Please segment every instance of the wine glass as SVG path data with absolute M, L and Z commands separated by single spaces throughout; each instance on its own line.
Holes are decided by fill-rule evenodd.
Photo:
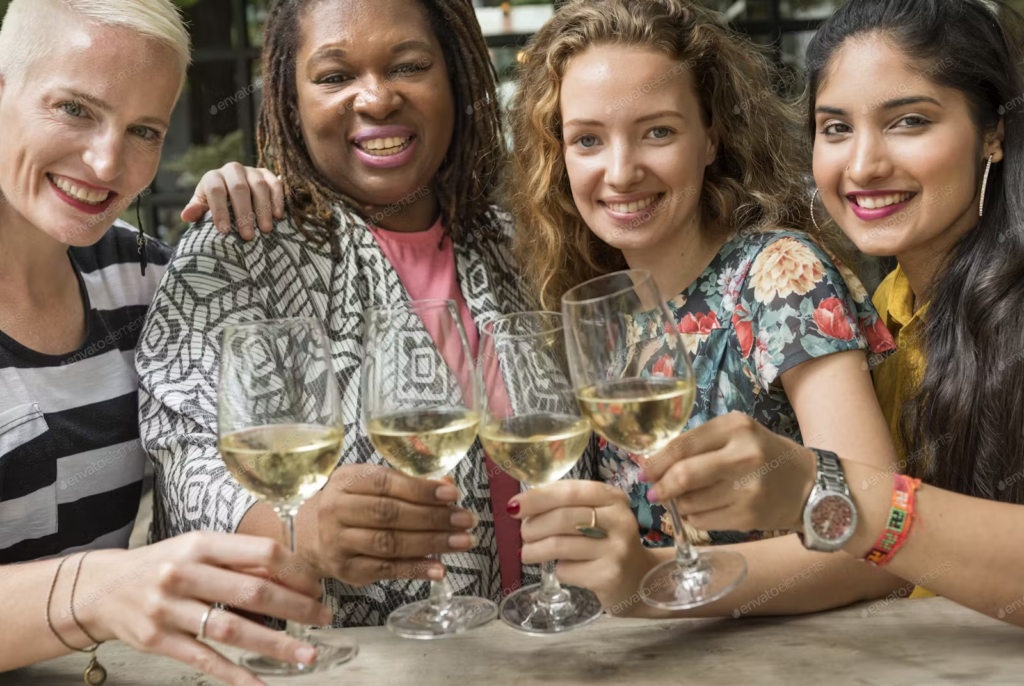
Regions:
M 337 465 L 341 453 L 344 436 L 340 402 L 327 339 L 321 324 L 315 319 L 299 318 L 261 321 L 228 326 L 223 333 L 218 398 L 219 450 L 230 472 L 244 488 L 273 507 L 282 522 L 291 551 L 295 552 L 294 518 L 302 504 L 321 489 Z M 359 651 L 355 644 L 338 636 L 313 637 L 306 625 L 287 621 L 287 634 L 316 647 L 316 661 L 307 665 L 297 665 L 256 654 L 244 654 L 239 663 L 258 675 L 295 676 L 331 669 L 353 659 Z
M 578 402 L 596 432 L 614 445 L 648 460 L 684 431 L 695 401 L 696 385 L 689 357 L 674 320 L 651 274 L 645 270 L 628 270 L 592 279 L 567 292 L 562 299 L 569 363 Z M 699 551 L 688 543 L 674 502 L 666 503 L 674 526 L 675 558 L 653 568 L 644 578 L 639 592 L 645 602 L 660 609 L 679 610 L 708 604 L 732 591 L 746 575 L 746 561 L 740 553 L 719 549 Z
M 581 414 L 568 373 L 562 315 L 550 312 L 525 312 L 497 318 L 485 324 L 481 341 L 479 365 L 485 386 L 486 409 L 480 430 L 481 442 L 494 463 L 504 471 L 529 488 L 538 488 L 557 481 L 574 467 L 587 447 L 592 433 L 589 423 Z M 555 574 L 555 561 L 543 563 L 541 583 L 525 587 L 508 596 L 502 603 L 499 613 L 503 621 L 514 629 L 533 634 L 551 634 L 579 628 L 597 620 L 603 612 L 598 596 L 585 588 L 560 584 Z
M 423 300 L 366 310 L 365 356 L 361 378 L 363 420 L 371 443 L 392 467 L 406 475 L 435 480 L 451 472 L 463 459 L 475 441 L 480 420 L 481 386 L 456 303 L 452 300 Z M 497 604 L 487 599 L 469 596 L 453 596 L 447 577 L 431 582 L 429 599 L 402 606 L 390 614 L 386 624 L 393 633 L 406 638 L 430 639 L 451 636 L 482 626 L 497 616 Z

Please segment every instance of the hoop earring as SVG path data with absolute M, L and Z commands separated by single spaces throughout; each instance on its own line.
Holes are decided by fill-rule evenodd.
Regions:
M 810 215 L 813 223 L 816 229 L 821 233 L 821 229 L 817 222 L 815 218 L 813 205 L 815 200 L 819 194 L 820 188 L 816 187 L 811 197 L 810 202 Z
M 988 161 L 984 175 L 981 190 L 979 208 L 979 217 L 983 217 L 983 213 L 988 180 L 993 161 L 994 155 L 989 155 Z

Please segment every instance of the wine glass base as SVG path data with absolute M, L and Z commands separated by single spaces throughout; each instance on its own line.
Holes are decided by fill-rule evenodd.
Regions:
M 587 589 L 570 585 L 562 585 L 561 590 L 564 595 L 557 603 L 546 603 L 542 596 L 540 584 L 535 584 L 521 589 L 510 595 L 502 602 L 500 613 L 501 620 L 515 630 L 529 634 L 544 635 L 574 630 L 590 624 L 602 616 L 603 609 L 597 596 Z
M 390 614 L 387 621 L 387 628 L 393 633 L 403 638 L 420 639 L 436 639 L 457 635 L 484 625 L 497 617 L 498 608 L 494 602 L 482 598 L 467 596 L 454 596 L 443 613 L 439 613 L 431 606 L 429 601 L 421 601 L 402 606 Z
M 271 676 L 299 676 L 331 670 L 350 661 L 358 655 L 358 646 L 350 641 L 340 636 L 317 636 L 314 631 L 305 640 L 316 648 L 316 658 L 314 662 L 306 665 L 298 665 L 277 660 L 260 654 L 250 653 L 243 655 L 239 662 L 241 666 L 258 675 Z
M 651 570 L 642 580 L 640 595 L 648 605 L 667 610 L 684 610 L 708 604 L 723 597 L 736 588 L 746 575 L 747 569 L 745 558 L 739 553 L 729 550 L 702 550 L 695 565 L 690 568 L 681 567 L 675 559 L 662 563 Z

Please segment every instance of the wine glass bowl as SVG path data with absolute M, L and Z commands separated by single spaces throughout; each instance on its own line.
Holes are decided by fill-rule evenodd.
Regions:
M 579 405 L 596 432 L 609 442 L 645 460 L 653 458 L 684 431 L 696 399 L 696 382 L 689 356 L 675 320 L 650 273 L 645 270 L 625 270 L 590 280 L 568 291 L 562 298 L 569 366 Z M 673 501 L 666 503 L 674 528 L 675 558 L 653 568 L 643 580 L 639 595 L 648 604 L 665 610 L 681 610 L 708 604 L 732 591 L 746 575 L 746 563 L 741 554 L 725 549 L 698 551 L 687 542 L 683 524 Z
M 295 553 L 294 518 L 302 504 L 322 488 L 339 462 L 345 434 L 338 391 L 326 335 L 318 320 L 301 318 L 259 321 L 228 326 L 223 332 L 218 387 L 218 422 L 219 450 L 229 471 L 246 490 L 272 507 L 282 522 L 291 551 Z M 288 621 L 287 634 L 316 647 L 316 659 L 310 664 L 296 665 L 256 654 L 244 654 L 239 663 L 258 675 L 295 676 L 330 670 L 355 658 L 358 647 L 340 635 L 314 637 L 306 626 Z
M 480 439 L 491 460 L 505 472 L 529 488 L 543 488 L 569 473 L 584 453 L 592 435 L 590 424 L 581 414 L 569 379 L 561 314 L 548 312 L 524 312 L 500 317 L 487 323 L 482 330 L 479 364 L 485 387 L 485 411 L 480 430 Z M 555 575 L 555 561 L 543 563 L 541 583 L 519 589 L 504 600 L 500 609 L 501 619 L 514 629 L 530 634 L 552 634 L 580 628 L 598 619 L 602 613 L 601 601 L 590 591 L 580 587 L 560 584 Z

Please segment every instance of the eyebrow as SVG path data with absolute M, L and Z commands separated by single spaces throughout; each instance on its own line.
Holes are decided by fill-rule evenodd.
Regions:
M 908 97 L 886 101 L 872 108 L 873 109 L 891 110 L 919 103 L 931 103 L 941 108 L 941 103 L 935 99 L 928 96 L 912 96 Z M 846 116 L 847 112 L 840 108 L 825 106 L 818 106 L 815 110 L 815 114 L 825 114 L 837 116 Z
M 415 49 L 420 49 L 430 51 L 431 45 L 424 41 L 416 39 L 410 39 L 397 44 L 390 49 L 393 54 L 407 51 Z
M 641 123 L 665 117 L 675 117 L 681 119 L 686 119 L 681 113 L 673 110 L 664 110 L 642 116 L 634 121 L 634 123 Z M 563 124 L 564 127 L 575 125 L 582 126 L 604 126 L 604 123 L 597 120 L 577 118 L 568 121 Z
M 74 100 L 84 102 L 89 104 L 101 111 L 108 114 L 112 113 L 114 109 L 110 104 L 101 99 L 89 94 L 74 90 L 68 90 Z M 146 116 L 135 121 L 140 124 L 155 125 L 165 129 L 169 128 L 169 123 L 161 118 Z

